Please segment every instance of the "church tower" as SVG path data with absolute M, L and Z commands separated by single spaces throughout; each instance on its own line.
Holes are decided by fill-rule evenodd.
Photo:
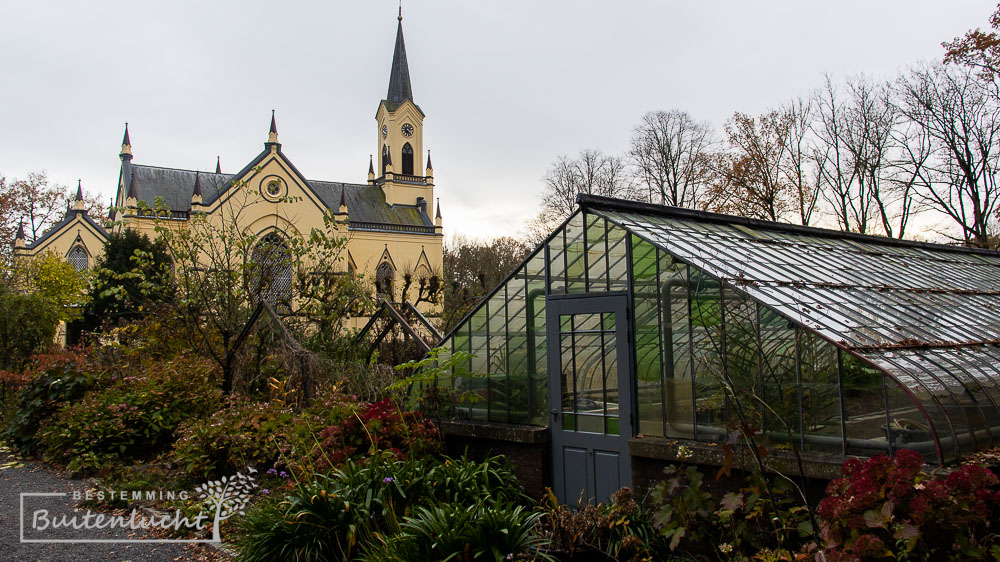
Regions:
M 433 180 L 431 168 L 423 168 L 423 128 L 424 112 L 414 103 L 402 27 L 401 10 L 398 19 L 397 32 L 387 95 L 380 103 L 376 114 L 377 142 L 374 172 L 370 181 L 384 190 L 387 203 L 391 205 L 423 205 L 425 209 L 433 199 Z

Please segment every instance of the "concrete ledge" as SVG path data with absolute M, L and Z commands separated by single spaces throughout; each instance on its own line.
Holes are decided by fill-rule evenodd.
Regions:
M 720 444 L 687 440 L 669 439 L 654 437 L 640 437 L 629 440 L 629 452 L 630 456 L 673 462 L 723 467 L 726 461 L 726 452 Z M 844 459 L 839 456 L 818 454 L 814 452 L 802 451 L 800 455 L 802 460 L 802 471 L 807 478 L 830 480 L 841 476 L 840 468 Z M 768 448 L 763 460 L 766 469 L 771 472 L 779 472 L 786 475 L 799 475 L 799 467 L 793 451 L 784 449 Z M 733 450 L 732 468 L 751 472 L 758 467 L 748 448 L 742 445 Z
M 451 421 L 442 421 L 440 427 L 445 436 L 458 436 L 526 444 L 541 444 L 550 442 L 549 428 L 545 427 L 503 424 L 488 422 L 465 421 L 461 422 Z

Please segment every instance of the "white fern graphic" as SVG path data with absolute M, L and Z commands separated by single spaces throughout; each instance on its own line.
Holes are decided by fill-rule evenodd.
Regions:
M 251 474 L 258 472 L 251 467 L 247 467 L 248 474 L 238 473 L 228 478 L 224 476 L 219 480 L 210 481 L 195 488 L 195 493 L 215 510 L 213 529 L 213 542 L 221 542 L 220 529 L 220 523 L 236 514 L 242 514 L 251 497 L 253 489 L 258 486 Z

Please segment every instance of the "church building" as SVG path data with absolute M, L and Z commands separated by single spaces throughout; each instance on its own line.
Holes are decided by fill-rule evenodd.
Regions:
M 218 160 L 214 173 L 147 165 L 135 161 L 127 124 L 120 152 L 121 166 L 113 214 L 115 229 L 130 228 L 154 237 L 157 224 L 184 229 L 192 217 L 202 213 L 212 225 L 232 217 L 229 208 L 248 192 L 252 195 L 240 213 L 239 228 L 271 247 L 281 248 L 289 238 L 307 236 L 312 228 L 323 228 L 324 218 L 332 216 L 348 240 L 342 270 L 372 279 L 383 297 L 399 302 L 403 276 L 409 274 L 415 288 L 420 282 L 442 274 L 442 223 L 439 202 L 435 211 L 433 166 L 423 144 L 423 112 L 413 99 L 400 15 L 386 99 L 379 101 L 375 127 L 377 161 L 370 160 L 366 183 L 353 183 L 308 179 L 283 151 L 273 110 L 267 138 L 262 151 L 235 173 L 224 173 Z M 79 269 L 93 268 L 109 235 L 103 226 L 89 216 L 78 186 L 77 198 L 61 221 L 29 245 L 21 232 L 15 242 L 16 254 L 29 257 L 50 251 L 62 256 Z M 290 291 L 291 272 L 275 280 L 275 289 Z M 439 306 L 423 302 L 418 307 L 426 314 L 435 314 Z

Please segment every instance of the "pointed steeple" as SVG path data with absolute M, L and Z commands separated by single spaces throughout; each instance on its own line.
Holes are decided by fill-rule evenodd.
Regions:
M 272 116 L 270 124 L 269 134 L 268 139 L 268 143 L 278 143 L 278 135 L 275 118 L 275 110 L 272 109 Z
M 137 207 L 138 202 L 137 197 L 137 178 L 133 176 L 130 179 L 127 192 L 125 206 L 129 208 L 133 208 Z
M 72 204 L 72 209 L 76 211 L 86 211 L 86 204 L 83 197 L 82 188 L 82 181 L 78 179 L 78 188 Z
M 341 194 L 340 199 L 338 211 L 341 214 L 347 214 L 348 211 L 346 199 L 346 186 L 342 186 Z
M 18 228 L 13 245 L 14 250 L 25 248 L 27 246 L 26 242 L 26 238 L 24 228 L 24 223 L 23 218 L 19 224 Z
M 440 206 L 440 198 L 437 198 L 436 212 L 435 221 L 435 227 L 442 227 L 442 218 Z
M 428 172 L 427 175 L 431 175 L 429 172 L 433 169 L 430 150 L 428 150 L 427 153 L 427 161 L 426 168 Z
M 191 199 L 191 207 L 193 208 L 202 204 L 203 200 L 202 193 L 202 189 L 200 181 L 200 171 L 196 171 L 196 176 L 195 180 L 192 194 Z
M 131 145 L 128 128 L 128 124 L 126 121 L 125 127 L 120 154 L 120 157 L 124 159 L 126 158 L 131 159 L 132 156 Z
M 407 99 L 412 99 L 412 91 L 408 67 L 404 40 L 403 38 L 401 8 L 398 19 L 397 33 L 388 90 L 386 100 L 397 105 Z
M 373 181 L 375 179 L 375 175 L 373 163 L 373 155 L 370 155 L 370 159 L 368 175 L 368 179 L 369 181 Z
M 217 174 L 221 174 L 221 161 L 219 156 L 217 156 L 217 164 L 215 173 Z

